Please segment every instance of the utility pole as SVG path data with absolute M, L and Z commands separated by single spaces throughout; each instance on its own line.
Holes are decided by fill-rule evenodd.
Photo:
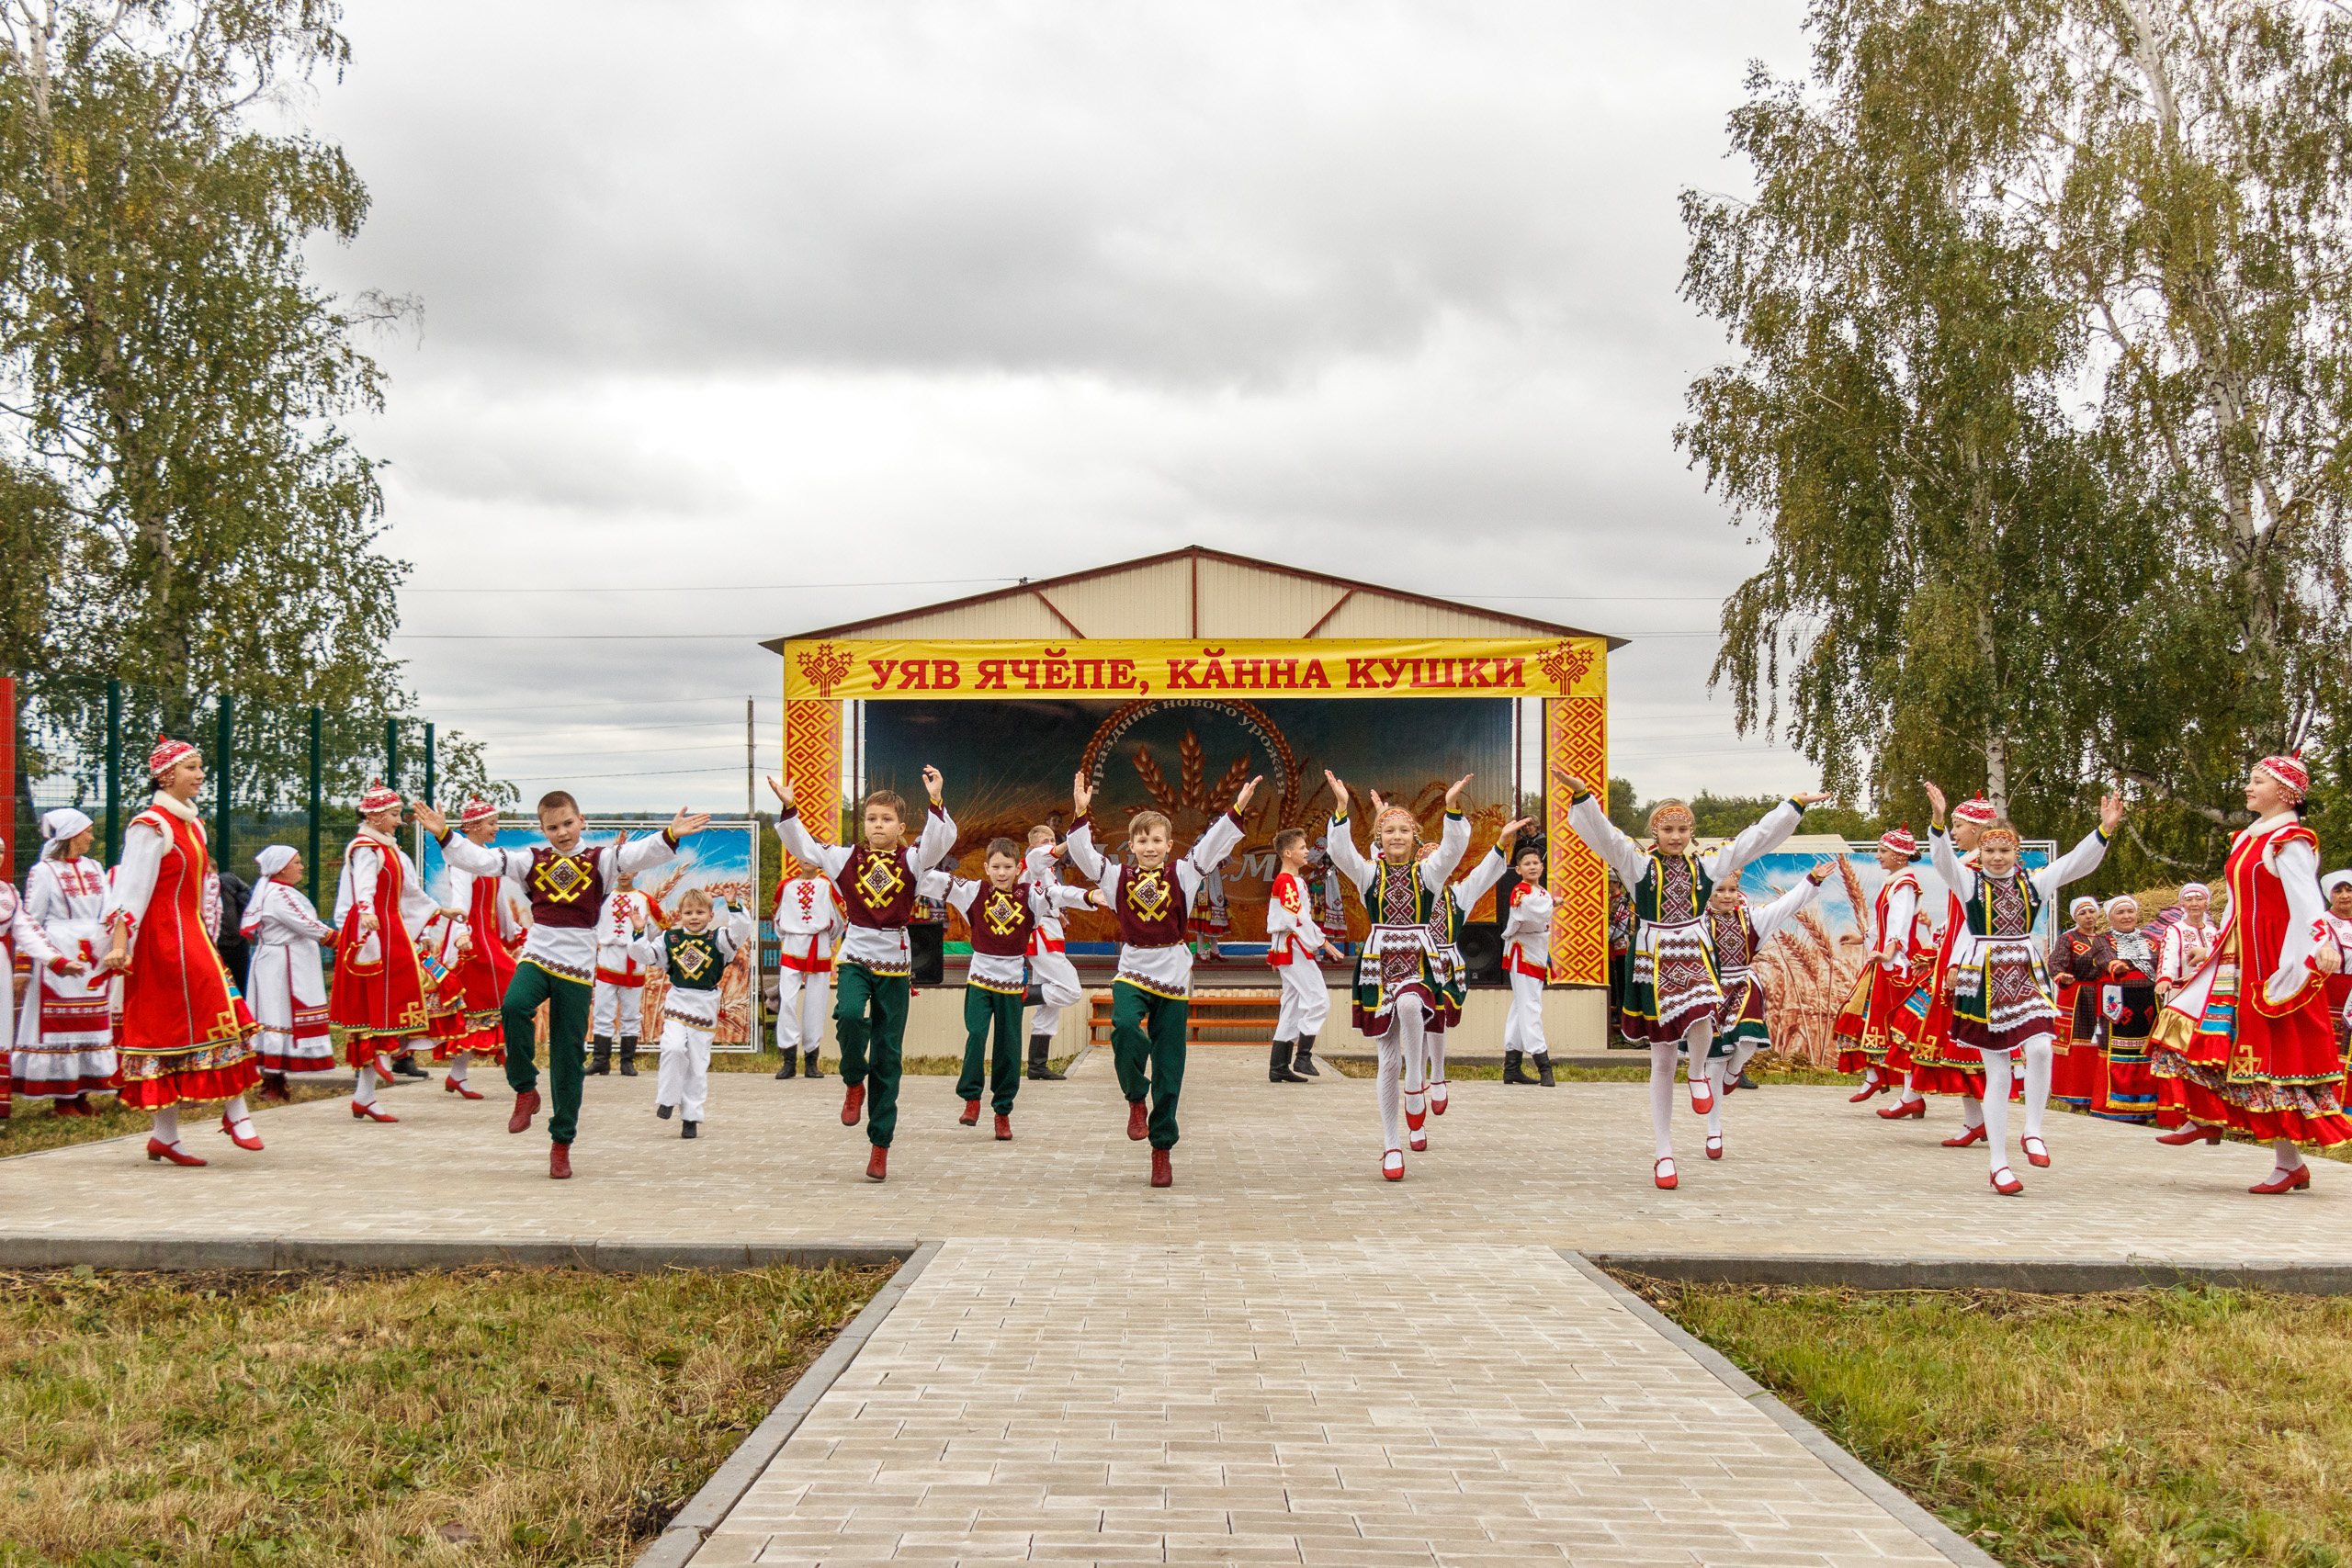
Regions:
M 746 697 L 746 784 L 747 817 L 755 817 L 757 809 L 756 795 L 754 786 L 756 769 L 755 716 L 755 704 L 753 699 Z

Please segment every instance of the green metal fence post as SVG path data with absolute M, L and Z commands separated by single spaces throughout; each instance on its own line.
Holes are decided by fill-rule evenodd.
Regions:
M 215 796 L 215 818 L 212 859 L 216 871 L 230 868 L 232 779 L 233 697 L 224 693 L 217 698 L 215 754 L 212 775 Z
M 385 740 L 385 773 L 383 783 L 397 794 L 400 788 L 399 722 L 396 717 L 386 721 Z
M 309 805 L 307 868 L 310 897 L 315 908 L 320 898 L 322 868 L 322 709 L 313 706 L 309 713 Z
M 429 805 L 438 805 L 435 797 L 436 783 L 435 725 L 428 721 L 424 726 L 424 797 Z
M 121 682 L 118 680 L 108 680 L 107 686 L 106 777 L 106 828 L 105 862 L 109 865 L 119 863 L 121 841 L 122 726 Z

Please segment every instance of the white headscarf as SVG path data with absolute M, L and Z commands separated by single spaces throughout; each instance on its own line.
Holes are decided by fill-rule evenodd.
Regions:
M 2202 883 L 2190 883 L 2182 886 L 2178 891 L 2178 897 L 2184 900 L 2192 894 L 2205 897 L 2210 901 L 2211 896 L 2210 889 Z
M 2075 899 L 2069 908 L 2070 918 L 2078 917 L 2086 908 L 2096 912 L 2100 907 L 2097 899 L 2084 895 Z
M 2106 916 L 2112 924 L 2116 911 L 2121 907 L 2129 906 L 2134 909 L 2135 913 L 2139 910 L 2138 901 L 2131 894 L 2119 895 L 2109 900 L 2105 908 Z
M 2352 869 L 2335 871 L 2321 878 L 2320 885 L 2324 893 L 2331 896 L 2337 886 L 2352 883 Z
M 40 820 L 42 837 L 46 842 L 62 842 L 93 827 L 93 818 L 75 808 L 64 807 L 51 810 L 44 814 Z
M 293 847 L 283 845 L 270 845 L 256 854 L 255 863 L 262 877 L 266 880 L 274 879 L 278 872 L 296 858 L 297 852 Z

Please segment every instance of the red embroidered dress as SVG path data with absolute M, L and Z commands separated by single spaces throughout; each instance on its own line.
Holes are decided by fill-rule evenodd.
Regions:
M 209 925 L 218 919 L 218 892 L 203 828 L 187 807 L 173 797 L 159 795 L 154 805 L 134 817 L 128 829 L 107 912 L 108 925 L 130 928 L 131 964 L 124 977 L 119 1099 L 126 1106 L 149 1111 L 231 1099 L 258 1084 L 259 1066 L 247 1043 L 256 1027 L 225 972 Z
M 477 874 L 454 866 L 449 869 L 453 895 L 461 895 L 465 901 L 464 946 L 449 973 L 461 1010 L 462 1029 L 452 1040 L 435 1045 L 435 1059 L 447 1059 L 468 1050 L 503 1062 L 503 1039 L 500 1006 L 517 965 L 509 942 L 511 919 L 504 904 L 506 884 L 503 876 Z
M 1922 887 L 1916 874 L 1906 868 L 1885 880 L 1873 899 L 1875 942 L 1872 958 L 1866 963 L 1835 1025 L 1834 1035 L 1841 1049 L 1836 1064 L 1838 1072 L 1857 1072 L 1882 1066 L 1902 1072 L 1911 1066 L 1907 1055 L 1898 1060 L 1889 1055 L 1897 1047 L 1892 1025 L 1922 985 L 1924 964 L 1935 950 L 1917 939 L 1916 929 Z M 1899 966 L 1890 968 L 1881 958 L 1899 959 Z
M 428 1029 L 427 985 L 407 916 L 429 917 L 432 903 L 424 897 L 405 854 L 386 840 L 364 831 L 346 849 L 338 905 L 340 932 L 329 1016 L 345 1032 L 345 1063 L 355 1068 L 372 1066 L 376 1055 L 406 1039 L 424 1035 Z M 361 915 L 372 909 L 379 929 L 363 936 Z

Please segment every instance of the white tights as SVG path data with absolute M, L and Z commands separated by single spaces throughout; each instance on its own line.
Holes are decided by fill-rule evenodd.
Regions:
M 1649 1086 L 1657 1159 L 1672 1156 L 1671 1122 L 1676 1094 L 1675 1077 L 1678 1046 L 1675 1042 L 1653 1042 Z M 1713 1076 L 1707 1060 L 1714 1032 L 1712 1015 L 1700 1017 L 1690 1028 L 1679 1046 L 1688 1052 L 1693 1074 L 1708 1077 L 1719 1097 L 1721 1078 Z
M 374 1103 L 379 1070 L 371 1066 L 357 1069 L 353 1101 L 355 1105 L 364 1107 Z
M 1426 1061 L 1424 1037 L 1426 1016 L 1422 1001 L 1414 995 L 1397 999 L 1392 1012 L 1390 1028 L 1378 1041 L 1377 1098 L 1383 1124 L 1385 1150 L 1401 1150 L 1405 1147 L 1401 1128 L 1402 1096 L 1408 1092 L 1418 1099 L 1423 1092 L 1422 1075 Z
M 1985 1099 L 1962 1101 L 1963 1126 L 1973 1128 L 1980 1124 L 1985 1126 L 1989 1169 L 1996 1172 L 2007 1168 L 2007 1118 L 2009 1091 L 2015 1077 L 2014 1052 L 1980 1049 L 1986 1075 Z M 2052 1084 L 2054 1050 L 2053 1035 L 2043 1033 L 2030 1037 L 2023 1045 L 2025 1073 L 2023 1137 L 2041 1138 Z
M 1423 1034 L 1424 1052 L 1427 1061 L 1427 1081 L 1433 1086 L 1447 1084 L 1445 1057 L 1446 1032 L 1442 1028 L 1430 1028 L 1425 1021 Z
M 179 1137 L 178 1120 L 178 1108 L 175 1104 L 155 1111 L 152 1135 L 156 1141 L 166 1145 L 176 1145 Z
M 1705 1119 L 1707 1136 L 1718 1140 L 1722 1134 L 1723 1112 L 1726 1098 L 1725 1086 L 1736 1080 L 1758 1048 L 1757 1042 L 1750 1040 L 1738 1043 L 1730 1058 L 1709 1063 L 1709 1074 L 1714 1100 Z
M 473 1052 L 469 1049 L 458 1051 L 450 1061 L 447 1076 L 460 1085 L 466 1085 Z

